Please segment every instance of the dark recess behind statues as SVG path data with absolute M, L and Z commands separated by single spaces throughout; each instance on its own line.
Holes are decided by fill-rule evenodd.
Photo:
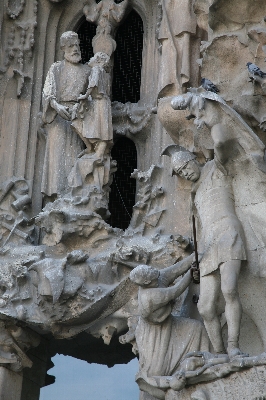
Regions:
M 112 91 L 112 101 L 118 101 L 123 103 L 130 102 L 134 103 L 139 101 L 140 95 L 141 76 L 143 41 L 143 25 L 142 20 L 136 12 L 132 10 L 118 29 L 116 35 L 117 48 L 114 54 L 114 61 Z M 136 185 L 135 180 L 130 178 L 130 175 L 137 166 L 137 153 L 134 143 L 129 139 L 122 137 L 116 139 L 115 144 L 112 150 L 112 158 L 117 161 L 118 169 L 114 175 L 114 179 L 111 188 L 109 204 L 109 209 L 111 213 L 111 217 L 108 221 L 111 226 L 126 229 L 129 225 L 132 214 L 132 208 L 135 203 Z M 84 17 L 77 32 L 79 36 L 83 63 L 87 62 L 93 56 L 92 39 L 96 32 L 96 25 L 88 22 Z
M 136 148 L 132 140 L 122 137 L 117 139 L 111 153 L 113 159 L 118 161 L 118 167 L 117 171 L 114 175 L 114 179 L 111 188 L 109 203 L 109 209 L 111 213 L 111 216 L 108 222 L 111 226 L 126 230 L 130 222 L 132 214 L 132 208 L 135 203 L 136 183 L 135 179 L 130 178 L 131 173 L 137 168 L 137 155 Z

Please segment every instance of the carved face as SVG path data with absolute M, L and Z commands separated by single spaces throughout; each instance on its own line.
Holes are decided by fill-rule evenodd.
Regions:
M 178 171 L 174 169 L 175 172 L 183 178 L 189 180 L 193 182 L 195 182 L 199 179 L 200 175 L 200 169 L 198 165 L 195 161 L 196 160 L 192 160 L 188 162 L 187 162 L 182 169 L 179 169 Z
M 81 58 L 81 54 L 79 44 L 79 40 L 76 38 L 70 38 L 67 42 L 63 49 L 65 53 L 64 54 L 65 59 L 70 62 L 75 64 L 80 62 Z
M 89 60 L 88 65 L 92 68 L 97 65 L 103 68 L 107 68 L 107 70 L 109 65 L 110 59 L 110 58 L 107 54 L 100 52 L 98 52 Z

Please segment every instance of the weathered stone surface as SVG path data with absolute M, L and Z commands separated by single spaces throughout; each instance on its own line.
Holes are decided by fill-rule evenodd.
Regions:
M 104 362 L 108 365 L 129 360 L 129 344 L 140 359 L 140 370 L 137 378 L 143 399 L 217 399 L 264 398 L 264 351 L 266 346 L 265 269 L 265 219 L 266 45 L 265 0 L 234 0 L 166 0 L 82 1 L 40 0 L 36 1 L 2 0 L 0 4 L 0 262 L 0 374 L 4 380 L 0 397 L 7 400 L 6 394 L 10 389 L 15 400 L 37 400 L 49 365 L 49 357 L 58 351 L 94 362 Z M 119 28 L 132 9 L 141 16 L 144 30 L 140 95 L 134 103 L 113 101 L 111 90 L 115 67 Z M 129 227 L 124 231 L 109 225 L 109 194 L 119 162 L 111 157 L 112 144 L 123 134 L 135 143 L 138 157 L 137 169 L 131 171 L 131 177 L 136 180 L 136 199 Z M 97 26 L 95 36 L 90 38 L 94 55 L 87 64 L 82 64 L 77 32 L 84 19 Z M 138 270 L 152 272 L 142 281 L 136 278 Z M 192 283 L 189 270 L 195 252 L 196 263 L 192 270 Z M 95 346 L 95 353 L 83 356 L 90 346 Z M 192 213 L 197 219 L 193 237 Z M 128 38 L 123 37 L 124 57 Z M 21 369 L 32 366 L 31 373 Z M 37 362 L 38 350 L 42 363 Z M 122 76 L 126 85 L 128 76 Z
M 258 367 L 254 367 L 246 371 L 243 371 L 226 378 L 219 379 L 212 383 L 199 384 L 182 390 L 178 393 L 172 390 L 169 390 L 165 398 L 167 400 L 180 400 L 178 399 L 187 400 L 227 400 L 231 399 L 256 400 L 262 399 L 266 396 L 265 381 L 265 366 Z
M 0 395 L 2 400 L 7 400 L 11 398 L 15 400 L 19 400 L 21 399 L 22 379 L 23 381 L 22 375 L 20 375 L 3 367 L 0 367 L 0 378 L 1 390 Z
M 95 23 L 97 26 L 96 34 L 93 39 L 92 42 L 94 54 L 98 52 L 102 52 L 108 54 L 110 57 L 116 49 L 116 43 L 113 36 L 115 29 L 122 20 L 129 2 L 128 0 L 123 0 L 120 4 L 116 4 L 113 0 L 103 0 L 97 3 L 94 0 L 89 2 L 84 6 L 83 11 L 86 17 L 86 20 L 90 22 Z

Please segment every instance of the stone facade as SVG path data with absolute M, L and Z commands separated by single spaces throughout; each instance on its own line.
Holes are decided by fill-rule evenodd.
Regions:
M 260 399 L 265 397 L 266 333 L 265 289 L 266 235 L 265 227 L 266 139 L 266 7 L 265 0 L 125 0 L 121 1 L 105 0 L 3 0 L 0 4 L 0 348 L 0 399 L 7 400 L 38 400 L 40 388 L 54 381 L 48 374 L 51 357 L 58 352 L 93 362 L 105 361 L 108 366 L 127 362 L 137 354 L 141 364 L 136 375 L 141 400 L 211 399 Z M 133 12 L 143 21 L 143 45 L 139 101 L 134 103 L 117 101 L 113 84 L 118 52 L 119 29 L 128 21 Z M 137 149 L 137 169 L 132 168 L 131 177 L 136 180 L 136 195 L 129 226 L 124 230 L 110 224 L 110 190 L 119 190 L 115 176 L 120 162 L 112 158 L 112 148 L 123 135 L 131 140 Z M 82 41 L 77 32 L 84 23 L 96 32 Z M 85 63 L 80 63 L 85 46 L 90 46 L 93 53 Z M 93 344 L 96 352 L 79 352 Z M 120 76 L 121 85 L 127 85 L 127 75 Z

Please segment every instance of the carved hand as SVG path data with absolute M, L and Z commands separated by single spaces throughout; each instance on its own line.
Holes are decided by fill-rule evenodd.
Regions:
M 200 282 L 200 271 L 195 267 L 197 266 L 192 266 L 191 269 L 191 273 L 192 281 L 197 284 L 201 283 Z
M 71 116 L 69 112 L 68 107 L 66 107 L 54 101 L 52 105 L 51 103 L 52 106 L 63 119 L 67 120 L 71 120 Z

